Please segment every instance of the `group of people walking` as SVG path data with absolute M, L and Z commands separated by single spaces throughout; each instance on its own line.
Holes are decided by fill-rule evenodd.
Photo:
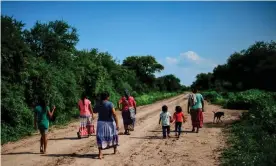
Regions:
M 113 103 L 109 101 L 109 97 L 110 97 L 108 92 L 104 92 L 100 94 L 100 100 L 95 106 L 93 110 L 90 101 L 85 97 L 81 100 L 79 102 L 80 118 L 87 118 L 87 123 L 91 124 L 90 118 L 94 119 L 93 113 L 97 113 L 98 117 L 96 133 L 96 138 L 99 151 L 99 159 L 103 158 L 102 151 L 103 149 L 114 148 L 114 154 L 118 153 L 117 152 L 118 140 L 118 136 L 119 126 L 118 119 Z M 130 130 L 134 130 L 135 119 L 136 111 L 136 102 L 134 97 L 130 96 L 129 91 L 125 89 L 123 97 L 118 101 L 119 108 L 122 112 L 123 121 L 125 130 L 124 134 L 130 135 Z M 82 112 L 87 112 L 84 116 Z M 82 107 L 80 106 L 85 105 Z
M 94 118 L 94 113 L 98 114 L 97 126 L 96 133 L 96 138 L 99 151 L 99 159 L 103 158 L 102 149 L 114 148 L 114 154 L 117 154 L 118 138 L 119 124 L 115 109 L 113 103 L 109 99 L 110 96 L 108 92 L 104 92 L 100 94 L 100 100 L 93 108 L 89 99 L 84 94 L 78 103 L 78 107 L 80 112 L 80 118 L 82 123 L 85 122 L 91 124 Z M 37 128 L 37 123 L 41 136 L 40 153 L 46 153 L 47 145 L 47 133 L 49 126 L 49 121 L 53 116 L 55 110 L 54 106 L 51 112 L 50 109 L 47 105 L 45 101 L 40 100 L 38 106 L 34 108 L 35 116 L 35 128 Z M 119 109 L 122 113 L 125 135 L 130 135 L 130 131 L 134 131 L 137 110 L 136 107 L 136 102 L 134 98 L 129 94 L 128 90 L 124 90 L 124 94 L 118 102 Z M 180 106 L 176 106 L 175 112 L 172 118 L 168 111 L 168 107 L 164 105 L 161 112 L 160 117 L 159 124 L 162 120 L 163 138 L 169 137 L 170 129 L 170 123 L 175 122 L 175 126 L 176 136 L 180 137 L 182 122 L 186 121 L 184 114 Z M 201 94 L 199 94 L 194 88 L 192 96 L 190 94 L 188 105 L 188 113 L 191 113 L 193 129 L 192 131 L 199 131 L 199 128 L 201 128 L 203 123 L 203 117 L 202 113 L 204 105 L 203 98 Z M 90 133 L 90 128 L 88 128 L 88 133 Z
M 162 106 L 162 111 L 160 114 L 159 125 L 162 121 L 162 128 L 163 138 L 170 138 L 170 124 L 174 123 L 175 125 L 175 136 L 180 137 L 181 132 L 182 124 L 186 122 L 186 118 L 184 114 L 181 106 L 176 106 L 175 108 L 175 112 L 172 117 L 169 111 L 168 113 L 168 108 L 167 104 Z M 203 119 L 204 105 L 204 101 L 203 97 L 199 92 L 198 94 L 196 89 L 191 90 L 193 93 L 189 95 L 188 102 L 187 112 L 191 115 L 192 127 L 192 132 L 195 132 L 195 127 L 198 134 L 200 128 L 204 127 L 203 126 Z

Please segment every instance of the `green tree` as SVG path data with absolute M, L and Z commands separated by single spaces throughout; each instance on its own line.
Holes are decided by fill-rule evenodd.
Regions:
M 56 21 L 51 21 L 48 23 L 42 23 L 36 22 L 33 28 L 24 31 L 25 38 L 26 42 L 30 45 L 31 50 L 34 52 L 37 57 L 41 57 L 46 60 L 47 64 L 52 62 L 56 63 L 59 67 L 63 67 L 68 66 L 73 57 L 73 53 L 75 50 L 75 46 L 79 40 L 78 37 L 76 28 L 70 26 L 66 21 Z
M 148 55 L 146 56 L 131 56 L 126 58 L 123 62 L 122 66 L 127 67 L 127 69 L 135 71 L 136 76 L 137 76 L 139 81 L 134 85 L 135 87 L 138 91 L 142 91 L 144 89 L 148 89 L 154 87 L 155 80 L 155 76 L 154 73 L 162 71 L 165 68 L 160 64 L 159 64 L 153 56 Z M 140 86 L 143 85 L 145 86 Z
M 248 49 L 233 53 L 228 59 L 226 64 L 219 65 L 213 70 L 211 82 L 212 86 L 206 86 L 210 84 L 210 79 L 204 79 L 203 76 L 209 74 L 199 74 L 194 83 L 198 86 L 204 87 L 202 89 L 211 88 L 215 88 L 224 89 L 232 91 L 241 91 L 251 89 L 259 89 L 272 91 L 276 91 L 275 85 L 276 81 L 272 76 L 276 71 L 276 42 L 272 41 L 268 43 L 262 42 L 257 42 L 249 47 Z
M 158 77 L 156 80 L 156 84 L 158 87 L 160 91 L 168 91 L 172 92 L 174 91 L 178 91 L 182 88 L 180 83 L 180 79 L 171 74 L 170 75 L 166 75 L 161 77 Z

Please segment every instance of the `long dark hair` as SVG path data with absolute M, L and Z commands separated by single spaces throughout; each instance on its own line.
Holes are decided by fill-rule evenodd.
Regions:
M 128 100 L 130 96 L 129 92 L 126 88 L 124 91 L 124 95 L 126 98 Z
M 107 92 L 102 92 L 100 96 L 100 105 L 103 105 L 104 100 L 107 100 L 109 96 L 109 93 Z
M 38 99 L 38 104 L 41 106 L 44 111 L 46 111 L 47 103 L 47 101 L 41 97 Z
M 83 93 L 82 96 L 82 98 L 81 98 L 83 102 L 83 105 L 85 105 L 85 100 L 87 97 L 85 93 Z
M 105 100 L 107 100 L 110 95 L 109 94 L 106 90 L 105 92 L 102 92 L 100 96 L 100 107 L 103 107 L 103 104 Z M 112 116 L 112 110 L 109 110 L 108 113 L 111 118 Z

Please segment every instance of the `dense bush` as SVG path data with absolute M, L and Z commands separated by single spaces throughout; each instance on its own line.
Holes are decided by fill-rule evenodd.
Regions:
M 239 166 L 256 165 L 276 165 L 276 117 L 276 102 L 272 100 L 261 99 L 251 107 L 249 111 L 249 116 L 247 116 L 247 119 L 243 119 L 243 121 L 237 123 L 230 128 L 231 133 L 228 139 L 229 146 L 223 153 L 223 157 L 222 159 L 223 165 L 230 166 L 235 165 Z
M 228 96 L 227 102 L 225 106 L 226 108 L 233 109 L 242 109 L 247 110 L 251 108 L 254 105 L 261 101 L 262 102 L 270 101 L 274 99 L 273 98 L 272 93 L 269 93 L 262 91 L 254 89 L 252 90 L 250 90 L 242 92 L 238 92 L 233 95 Z
M 208 100 L 206 101 L 213 103 L 211 104 L 224 105 L 226 103 L 226 99 L 219 93 L 215 91 L 211 90 L 209 91 L 205 91 L 201 93 L 203 96 L 204 100 Z
M 228 166 L 232 166 L 265 165 L 276 165 L 276 102 L 275 93 L 253 89 L 241 92 L 219 93 L 215 91 L 206 91 L 202 93 L 205 98 L 211 102 L 220 104 L 218 101 L 222 100 L 225 102 L 222 105 L 227 108 L 234 109 L 244 109 L 249 110 L 246 116 L 242 116 L 242 121 L 238 122 L 230 127 L 228 131 L 229 136 L 227 141 L 229 146 L 224 150 L 222 158 L 222 165 Z
M 220 65 L 214 68 L 212 73 L 201 73 L 197 75 L 195 80 L 192 86 L 196 86 L 202 90 L 206 90 L 213 89 L 220 91 L 224 90 L 233 91 L 243 91 L 251 89 L 258 89 L 270 91 L 276 91 L 276 87 L 274 86 L 276 83 L 276 79 L 268 76 L 276 73 L 276 41 L 266 42 L 257 42 L 245 50 L 238 52 L 233 53 L 228 59 L 226 64 Z
M 209 90 L 211 91 L 206 91 L 202 92 L 204 99 L 211 103 L 221 105 L 225 108 L 231 109 L 248 110 L 253 107 L 255 108 L 258 105 L 265 103 L 273 103 L 275 100 L 276 93 L 272 92 L 267 92 L 260 90 L 254 89 L 249 90 L 240 92 L 224 92 L 218 93 L 220 92 Z
M 136 97 L 139 105 L 152 103 L 154 101 L 174 95 L 178 91 L 183 90 L 184 87 L 180 85 L 180 80 L 172 75 L 156 78 L 154 73 L 159 72 L 165 68 L 158 63 L 154 57 L 150 55 L 144 56 L 134 56 L 128 57 L 120 64 L 107 52 L 100 52 L 96 49 L 86 50 L 77 50 L 75 46 L 79 40 L 76 28 L 63 21 L 53 21 L 46 23 L 41 23 L 37 22 L 31 29 L 24 29 L 24 23 L 7 16 L 1 16 L 1 87 L 2 91 L 1 96 L 1 139 L 2 144 L 8 141 L 13 141 L 23 136 L 30 135 L 33 131 L 33 108 L 37 104 L 37 100 L 41 97 L 47 101 L 51 108 L 54 104 L 57 108 L 55 115 L 56 119 L 55 124 L 61 124 L 68 123 L 70 119 L 78 116 L 77 103 L 82 93 L 85 92 L 90 100 L 95 103 L 96 98 L 101 91 L 109 91 L 111 100 L 115 105 L 121 96 L 124 89 L 128 89 Z M 160 80 L 167 84 L 163 85 L 159 84 Z M 159 91 L 161 93 L 153 93 Z
M 136 101 L 138 105 L 144 105 L 152 103 L 159 100 L 169 98 L 173 96 L 177 95 L 177 93 L 166 93 L 160 92 L 156 92 L 154 93 L 148 94 L 144 94 L 136 98 Z
M 275 152 L 276 145 L 276 135 L 271 135 L 267 133 L 267 132 L 263 130 L 262 125 L 256 125 L 246 120 L 243 121 L 236 124 L 232 125 L 230 131 L 232 134 L 229 135 L 228 140 L 229 147 L 226 148 L 223 153 L 222 165 L 227 166 L 271 166 L 276 164 L 276 150 Z

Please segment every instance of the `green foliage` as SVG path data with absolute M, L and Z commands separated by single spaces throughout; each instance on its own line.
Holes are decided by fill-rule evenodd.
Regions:
M 56 120 L 53 124 L 64 124 L 68 122 L 79 115 L 77 108 L 77 103 L 83 91 L 94 104 L 98 94 L 107 90 L 110 94 L 110 100 L 116 105 L 124 89 L 128 89 L 137 100 L 138 105 L 149 104 L 157 100 L 173 96 L 184 87 L 181 87 L 179 79 L 171 75 L 165 76 L 157 79 L 154 74 L 164 69 L 162 65 L 158 63 L 153 56 L 135 56 L 127 57 L 121 66 L 108 52 L 100 52 L 96 49 L 86 50 L 77 50 L 75 47 L 79 40 L 76 28 L 70 26 L 67 22 L 58 20 L 45 23 L 38 22 L 30 29 L 23 30 L 25 24 L 7 16 L 1 16 L 1 67 L 2 72 L 1 77 L 1 114 L 2 118 L 1 123 L 1 144 L 5 143 L 9 141 L 14 141 L 33 132 L 33 108 L 38 103 L 38 98 L 42 98 L 47 101 L 51 108 L 54 104 L 57 108 L 55 114 Z M 161 88 L 157 84 L 159 80 L 164 78 L 166 84 Z M 165 92 L 170 90 L 170 94 Z M 173 87 L 169 86 L 173 83 Z
M 156 85 L 160 91 L 168 91 L 172 92 L 180 90 L 182 88 L 180 83 L 180 79 L 179 79 L 173 75 L 171 74 L 172 75 L 167 75 L 157 78 Z
M 207 90 L 211 88 L 215 88 L 216 90 L 241 91 L 252 89 L 258 89 L 272 91 L 276 91 L 275 85 L 276 81 L 272 75 L 274 75 L 276 71 L 276 41 L 272 41 L 268 43 L 262 42 L 257 42 L 251 46 L 246 50 L 240 52 L 236 52 L 231 55 L 228 59 L 226 64 L 220 65 L 214 68 L 213 72 L 205 74 L 205 73 L 198 74 L 195 81 L 192 86 L 196 86 L 203 90 Z
M 230 127 L 229 132 L 228 143 L 229 147 L 224 150 L 222 158 L 222 165 L 228 166 L 232 165 L 236 166 L 261 165 L 276 165 L 276 150 L 275 152 L 276 144 L 276 94 L 273 92 L 267 92 L 259 90 L 253 89 L 247 91 L 232 93 L 233 92 L 226 93 L 228 92 L 219 93 L 215 91 L 207 91 L 202 93 L 205 98 L 213 103 L 224 105 L 226 108 L 237 109 L 245 109 L 249 110 L 248 113 L 243 116 L 241 121 L 235 124 Z M 218 103 L 221 99 L 225 103 Z
M 153 56 L 149 55 L 145 56 L 131 56 L 126 58 L 123 62 L 122 66 L 125 67 L 129 70 L 133 70 L 138 78 L 139 81 L 134 83 L 134 87 L 138 92 L 142 92 L 144 90 L 148 91 L 147 92 L 151 91 L 152 86 L 153 88 L 156 81 L 155 78 L 154 73 L 162 71 L 165 68 L 160 64 L 159 64 Z
M 230 132 L 232 133 L 228 139 L 228 143 L 231 146 L 224 150 L 223 155 L 222 161 L 222 165 L 227 166 L 251 166 L 276 165 L 276 150 L 275 152 L 276 144 L 276 135 L 271 135 L 262 129 L 262 126 L 253 124 L 247 120 L 238 123 L 231 126 Z
M 262 91 L 254 89 L 250 90 L 242 92 L 238 92 L 233 95 L 228 96 L 228 99 L 226 104 L 225 107 L 231 109 L 240 109 L 247 110 L 251 108 L 260 102 L 267 103 L 267 104 L 273 100 L 273 98 L 272 93 L 269 93 Z
M 169 98 L 177 95 L 179 93 L 169 93 L 159 92 L 156 92 L 152 93 L 144 94 L 136 98 L 136 101 L 138 106 L 141 105 L 151 104 L 152 103 L 159 100 Z
M 211 104 L 223 105 L 228 101 L 219 93 L 215 91 L 206 91 L 201 93 L 203 96 L 203 98 L 209 102 L 213 103 Z
M 230 127 L 230 132 L 232 133 L 228 139 L 230 146 L 223 152 L 222 165 L 228 166 L 229 165 L 240 165 L 244 166 L 251 165 L 276 165 L 276 122 L 275 124 L 276 116 L 276 104 L 275 100 L 268 101 L 265 99 L 261 99 L 256 104 L 251 107 L 249 111 L 249 115 L 242 121 Z

